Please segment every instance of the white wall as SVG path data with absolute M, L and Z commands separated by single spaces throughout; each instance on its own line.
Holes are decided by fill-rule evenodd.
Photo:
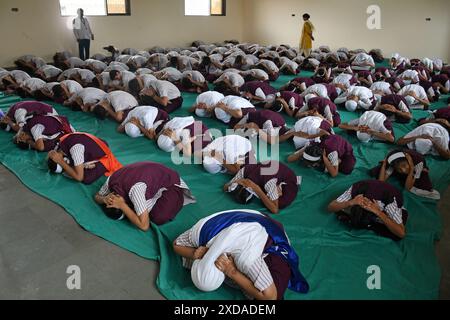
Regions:
M 303 23 L 302 18 L 303 13 L 307 12 L 312 16 L 311 20 L 316 27 L 315 42 L 314 46 L 327 45 L 335 49 L 345 46 L 351 49 L 362 48 L 369 50 L 373 48 L 381 48 L 387 56 L 397 51 L 407 56 L 414 57 L 442 57 L 448 61 L 450 60 L 450 0 L 276 0 L 244 0 L 245 20 L 244 24 L 245 30 L 245 40 L 268 44 L 286 43 L 298 47 Z M 366 11 L 369 5 L 380 5 L 382 21 L 382 29 L 371 31 L 366 26 L 368 15 Z M 424 21 L 428 17 L 432 18 L 431 22 Z M 297 17 L 292 17 L 293 12 Z
M 131 16 L 88 17 L 97 41 L 92 42 L 91 53 L 104 52 L 101 48 L 107 45 L 112 44 L 120 48 L 131 47 L 139 49 L 144 49 L 157 45 L 169 47 L 176 46 L 186 46 L 195 40 L 203 40 L 209 42 L 214 42 L 232 39 L 243 40 L 243 0 L 227 0 L 227 17 L 184 17 L 184 0 L 131 0 Z M 67 50 L 77 53 L 76 41 L 70 28 L 72 18 L 60 16 L 59 0 L 0 0 L 0 38 L 2 42 L 0 49 L 0 66 L 12 66 L 14 59 L 23 54 L 30 53 L 40 56 L 50 61 L 52 56 L 56 51 Z M 11 8 L 20 8 L 18 13 L 11 12 Z
M 89 17 L 96 37 L 91 49 L 92 53 L 103 52 L 102 47 L 111 44 L 120 48 L 131 47 L 143 49 L 156 45 L 165 46 L 185 46 L 194 40 L 213 42 L 227 40 L 232 38 L 266 44 L 277 44 L 286 43 L 298 47 L 302 23 L 301 15 L 305 12 L 309 12 L 317 29 L 315 46 L 329 45 L 333 48 L 344 46 L 351 48 L 381 48 L 387 56 L 396 51 L 411 57 L 438 56 L 450 61 L 450 0 L 227 0 L 227 17 L 184 17 L 184 0 L 131 0 L 132 8 L 132 15 L 127 17 Z M 0 49 L 0 66 L 12 66 L 14 59 L 23 54 L 30 53 L 41 56 L 50 61 L 52 56 L 56 51 L 67 50 L 77 53 L 76 44 L 70 26 L 72 18 L 60 17 L 59 0 L 0 0 L 0 38 L 2 42 Z M 366 8 L 372 4 L 378 4 L 382 10 L 382 30 L 369 31 L 366 26 Z M 18 13 L 10 12 L 13 7 L 20 8 Z M 431 23 L 424 20 L 428 17 L 432 17 Z M 290 17 L 293 12 L 297 17 Z

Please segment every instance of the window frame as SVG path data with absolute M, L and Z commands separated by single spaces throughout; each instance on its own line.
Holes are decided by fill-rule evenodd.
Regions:
M 87 17 L 99 17 L 118 16 L 131 16 L 131 0 L 124 0 L 125 2 L 126 9 L 126 13 L 109 13 L 108 10 L 108 0 L 102 0 L 104 1 L 105 9 L 105 14 L 103 15 L 84 15 Z M 64 15 L 62 12 L 62 10 L 61 1 L 58 0 L 59 6 L 60 16 L 63 17 L 72 17 L 75 15 Z
M 212 0 L 210 0 L 211 4 L 210 11 L 210 16 L 215 17 L 226 16 L 226 8 L 227 8 L 226 4 L 226 0 L 221 0 L 222 2 L 222 14 L 212 14 Z
M 184 16 L 187 17 L 221 17 L 226 16 L 226 11 L 227 7 L 226 4 L 226 0 L 221 0 L 222 2 L 222 14 L 212 14 L 212 0 L 209 0 L 210 4 L 210 10 L 209 15 L 187 15 L 186 12 L 186 1 L 184 1 Z
M 122 0 L 125 1 L 125 13 L 109 13 L 108 10 L 108 0 L 105 0 L 105 1 L 107 16 L 131 16 L 131 1 L 129 0 Z

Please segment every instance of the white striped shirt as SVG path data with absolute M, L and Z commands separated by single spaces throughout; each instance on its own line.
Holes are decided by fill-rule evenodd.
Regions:
M 70 155 L 74 163 L 75 168 L 76 167 L 84 164 L 85 160 L 85 155 L 84 157 L 85 151 L 85 146 L 81 144 L 75 144 L 70 150 Z
M 381 210 L 387 214 L 389 218 L 399 225 L 403 223 L 402 215 L 403 209 L 398 207 L 398 205 L 396 200 L 395 197 L 392 203 L 386 205 L 381 201 L 377 200 L 377 203 L 380 209 Z M 352 186 L 344 193 L 339 197 L 338 197 L 336 201 L 340 203 L 346 202 L 352 200 L 352 196 L 353 186 Z M 381 223 L 382 223 L 380 219 L 379 221 Z
M 133 205 L 135 211 L 138 216 L 140 216 L 146 212 L 150 213 L 157 202 L 161 197 L 164 191 L 168 190 L 165 188 L 161 188 L 155 195 L 152 199 L 147 200 L 146 197 L 147 186 L 144 182 L 139 182 L 134 185 L 130 190 L 128 195 Z M 104 197 L 110 194 L 111 192 L 109 188 L 109 177 L 100 190 L 99 195 Z M 180 178 L 180 184 L 174 186 L 177 186 L 188 191 L 189 189 L 185 182 Z M 184 196 L 189 198 L 188 193 Z
M 277 178 L 273 178 L 265 184 L 264 189 L 266 193 L 270 200 L 275 201 L 279 199 L 280 197 L 278 190 L 278 180 Z M 229 191 L 234 190 L 235 186 L 234 186 L 236 182 L 245 178 L 244 173 L 245 175 L 245 167 L 240 170 L 230 182 L 230 186 Z

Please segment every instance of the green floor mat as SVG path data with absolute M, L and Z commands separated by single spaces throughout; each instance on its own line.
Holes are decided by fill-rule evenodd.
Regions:
M 295 202 L 274 218 L 283 223 L 294 247 L 300 256 L 300 266 L 311 287 L 310 294 L 303 295 L 288 291 L 285 299 L 436 299 L 439 294 L 440 270 L 434 251 L 434 241 L 438 239 L 441 231 L 441 220 L 436 208 L 436 202 L 405 193 L 405 202 L 410 214 L 407 226 L 408 234 L 403 241 L 396 243 L 365 231 L 352 231 L 338 223 L 335 217 L 325 211 L 328 203 L 348 188 L 352 183 L 369 178 L 367 169 L 375 166 L 395 146 L 377 142 L 362 145 L 353 137 L 338 130 L 336 131 L 353 142 L 358 163 L 352 176 L 340 176 L 336 179 L 303 168 L 297 164 L 289 165 L 299 176 L 303 176 L 303 184 Z M 73 112 L 59 105 L 54 105 L 58 112 L 68 117 L 76 129 L 94 134 L 106 140 L 119 160 L 124 164 L 147 160 L 160 162 L 178 171 L 196 196 L 198 203 L 184 208 L 173 222 L 145 233 L 139 231 L 126 222 L 115 222 L 107 219 L 91 198 L 102 184 L 104 179 L 91 186 L 84 186 L 60 176 L 50 175 L 47 171 L 45 160 L 46 155 L 18 150 L 11 142 L 12 134 L 0 132 L 0 162 L 17 175 L 22 182 L 32 190 L 64 207 L 84 229 L 142 257 L 160 261 L 160 272 L 157 285 L 162 294 L 169 299 L 243 299 L 243 295 L 237 290 L 225 287 L 213 293 L 203 293 L 195 289 L 190 278 L 190 273 L 182 268 L 181 259 L 174 254 L 171 246 L 174 239 L 202 218 L 216 212 L 239 207 L 221 189 L 231 177 L 224 175 L 212 176 L 206 173 L 200 165 L 173 165 L 170 155 L 159 151 L 155 144 L 145 139 L 131 139 L 116 132 L 116 124 L 111 121 L 98 122 L 92 115 Z M 431 170 L 431 177 L 436 189 L 442 192 L 447 188 L 450 180 L 450 163 L 430 156 L 427 160 Z M 372 291 L 367 288 L 367 268 L 373 265 L 379 266 L 381 270 L 382 289 Z M 183 94 L 185 101 L 182 109 L 173 116 L 187 116 L 187 110 L 195 100 L 195 94 Z M 394 124 L 396 136 L 401 137 L 418 125 L 414 122 L 407 125 Z M 0 108 L 5 111 L 20 98 L 0 95 Z M 280 147 L 280 160 L 285 162 L 287 156 L 295 150 L 293 144 L 288 142 Z M 210 128 L 227 129 L 224 125 L 212 120 L 204 120 Z M 359 115 L 341 110 L 343 121 L 349 121 Z M 273 86 L 279 87 L 294 77 L 282 76 Z M 247 208 L 267 212 L 257 200 Z M 414 111 L 415 120 L 423 116 L 426 112 Z M 433 108 L 445 107 L 445 103 L 433 104 Z M 288 124 L 293 125 L 294 121 L 288 118 Z

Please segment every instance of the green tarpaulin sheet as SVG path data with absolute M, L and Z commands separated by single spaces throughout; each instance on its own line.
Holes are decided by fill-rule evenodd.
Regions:
M 405 239 L 397 243 L 366 231 L 350 230 L 338 222 L 334 215 L 327 213 L 326 208 L 329 202 L 346 190 L 352 183 L 369 178 L 368 169 L 374 167 L 395 146 L 377 142 L 361 144 L 355 138 L 339 130 L 335 130 L 354 144 L 357 166 L 352 175 L 332 179 L 327 175 L 303 168 L 297 163 L 288 166 L 304 179 L 295 203 L 274 217 L 284 225 L 292 243 L 300 257 L 300 269 L 311 285 L 309 294 L 297 294 L 288 290 L 285 299 L 437 299 L 439 294 L 440 270 L 435 254 L 434 243 L 439 237 L 441 230 L 441 221 L 435 201 L 427 200 L 405 192 L 405 205 L 410 214 L 407 226 L 408 233 Z M 239 290 L 224 287 L 213 293 L 202 293 L 195 288 L 190 279 L 190 273 L 182 267 L 181 259 L 172 252 L 172 241 L 202 218 L 219 211 L 240 208 L 222 190 L 223 185 L 232 177 L 225 175 L 212 176 L 206 173 L 200 165 L 176 165 L 172 163 L 170 155 L 159 151 L 154 143 L 143 138 L 133 140 L 116 132 L 117 125 L 111 121 L 98 121 L 91 115 L 72 111 L 60 105 L 53 104 L 59 113 L 68 117 L 77 130 L 91 133 L 106 140 L 119 160 L 124 164 L 148 160 L 162 163 L 178 171 L 194 193 L 198 202 L 183 208 L 176 220 L 161 227 L 154 227 L 147 234 L 139 231 L 127 222 L 116 222 L 108 220 L 92 199 L 105 180 L 101 180 L 91 186 L 85 186 L 60 176 L 50 175 L 46 167 L 45 154 L 20 150 L 12 144 L 12 133 L 0 132 L 0 162 L 12 171 L 30 189 L 65 208 L 84 229 L 144 258 L 160 261 L 160 272 L 157 285 L 161 293 L 169 299 L 244 299 Z M 431 177 L 436 189 L 442 192 L 447 189 L 450 178 L 450 163 L 430 156 L 427 160 L 431 170 Z M 381 268 L 381 290 L 369 290 L 367 286 L 368 268 L 375 265 Z M 5 112 L 12 103 L 20 101 L 19 97 L 0 94 L 0 108 Z M 394 124 L 396 138 L 401 137 L 418 125 L 415 121 L 407 125 Z M 187 110 L 195 100 L 195 94 L 183 94 L 185 101 L 182 109 L 173 116 L 187 116 Z M 281 144 L 280 160 L 285 162 L 288 155 L 295 151 L 292 142 Z M 226 126 L 207 118 L 204 122 L 211 128 L 225 130 Z M 258 200 L 246 208 L 268 212 Z M 341 110 L 343 121 L 354 119 L 359 115 Z M 278 87 L 288 82 L 292 77 L 282 76 L 273 86 Z M 427 116 L 426 112 L 414 111 L 415 120 Z M 433 104 L 433 109 L 444 107 L 444 102 Z M 289 118 L 287 123 L 292 126 L 295 122 Z

